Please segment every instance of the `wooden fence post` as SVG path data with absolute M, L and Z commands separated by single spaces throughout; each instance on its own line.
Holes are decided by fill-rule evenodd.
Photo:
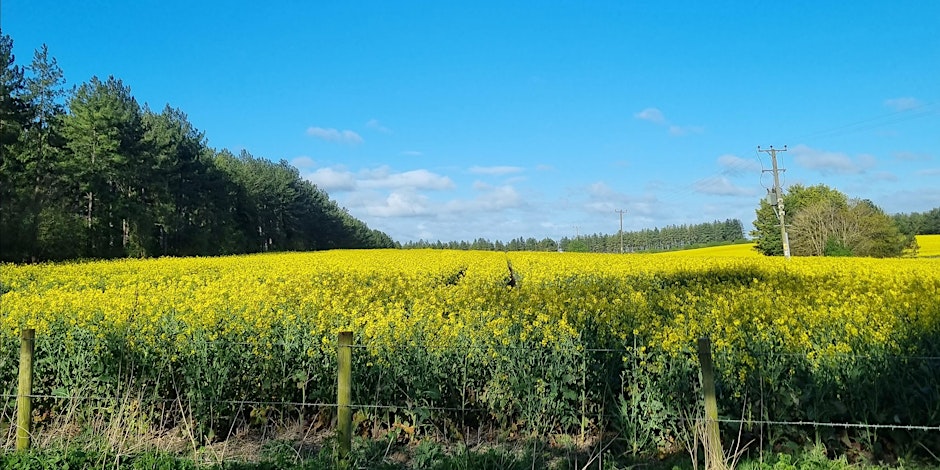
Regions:
M 718 468 L 724 460 L 724 454 L 720 439 L 713 363 L 709 338 L 705 337 L 698 339 L 698 354 L 702 370 L 702 382 L 705 410 L 705 433 L 703 437 L 703 443 L 705 447 L 706 469 Z
M 31 438 L 32 406 L 31 398 L 32 390 L 33 360 L 35 329 L 22 329 L 21 334 L 21 342 L 18 380 L 16 450 L 25 451 L 29 449 Z
M 351 402 L 351 374 L 352 364 L 351 347 L 353 339 L 352 332 L 339 332 L 337 348 L 338 374 L 337 387 L 337 435 L 339 443 L 338 460 L 340 468 L 348 468 L 349 464 L 348 459 L 351 451 L 352 415 L 350 406 Z

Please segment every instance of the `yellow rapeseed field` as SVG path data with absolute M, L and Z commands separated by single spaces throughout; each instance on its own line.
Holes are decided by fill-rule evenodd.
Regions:
M 888 415 L 916 425 L 935 412 L 931 401 L 916 401 L 920 388 L 936 386 L 910 374 L 912 367 L 890 358 L 936 356 L 940 325 L 940 259 L 772 258 L 754 256 L 747 245 L 713 248 L 706 257 L 683 252 L 656 254 L 505 253 L 422 250 L 370 250 L 272 254 L 209 258 L 127 260 L 0 267 L 0 383 L 15 384 L 19 330 L 34 327 L 37 337 L 37 394 L 63 396 L 107 396 L 124 390 L 162 402 L 185 402 L 171 421 L 193 420 L 206 435 L 229 431 L 243 414 L 257 422 L 271 410 L 265 403 L 329 402 L 334 399 L 336 333 L 350 329 L 356 337 L 357 402 L 395 405 L 396 412 L 360 410 L 360 419 L 389 426 L 400 421 L 416 427 L 416 406 L 438 407 L 442 423 L 466 418 L 445 410 L 483 409 L 479 424 L 542 426 L 562 432 L 609 424 L 588 419 L 629 394 L 625 388 L 633 379 L 650 383 L 649 399 L 668 404 L 670 413 L 677 414 L 697 395 L 689 390 L 697 338 L 710 336 L 724 391 L 720 406 L 740 411 L 740 400 L 760 392 L 779 420 L 845 419 L 839 412 L 847 405 L 861 410 L 858 419 L 876 420 Z M 854 391 L 826 410 L 792 397 L 841 394 L 847 385 Z M 873 376 L 899 384 L 889 400 L 855 378 Z M 56 416 L 68 402 L 39 403 L 43 416 Z M 626 417 L 665 436 L 669 433 L 647 417 Z M 143 419 L 166 423 L 166 409 L 154 408 Z M 245 409 L 243 400 L 263 400 Z
M 763 256 L 755 249 L 755 244 L 751 243 L 735 244 L 684 250 L 680 251 L 683 255 L 693 257 L 712 257 L 716 256 L 723 257 L 729 256 L 734 257 L 759 257 Z M 675 253 L 673 252 L 663 252 L 657 254 Z
M 918 251 L 918 257 L 940 257 L 940 235 L 919 235 L 916 237 L 919 248 Z
M 754 243 L 742 244 L 724 245 L 712 247 L 700 248 L 680 251 L 683 255 L 693 257 L 706 257 L 723 256 L 746 257 L 763 257 L 760 253 L 756 251 Z M 918 248 L 917 257 L 936 257 L 940 256 L 940 235 L 919 235 L 916 237 L 919 249 Z M 674 253 L 672 252 L 664 252 L 658 254 Z
M 460 335 L 491 345 L 536 337 L 547 343 L 563 337 L 577 337 L 586 325 L 602 325 L 604 334 L 621 339 L 637 335 L 670 351 L 688 345 L 699 335 L 711 334 L 719 347 L 743 344 L 756 338 L 775 342 L 795 351 L 849 351 L 874 345 L 894 349 L 903 348 L 907 338 L 940 321 L 940 259 L 783 259 L 746 256 L 696 257 L 686 252 L 652 255 L 601 255 L 566 253 L 515 253 L 371 250 L 258 255 L 217 258 L 130 260 L 35 266 L 3 266 L 0 281 L 4 292 L 0 309 L 4 335 L 14 335 L 22 327 L 33 327 L 41 334 L 53 324 L 97 332 L 133 332 L 132 344 L 160 349 L 170 343 L 186 344 L 195 334 L 211 340 L 237 338 L 257 342 L 261 351 L 273 334 L 314 335 L 329 344 L 338 330 L 352 329 L 364 343 L 389 346 L 418 337 L 444 348 Z M 509 262 L 520 279 L 516 288 L 507 286 Z M 725 248 L 731 253 L 751 253 L 740 245 Z

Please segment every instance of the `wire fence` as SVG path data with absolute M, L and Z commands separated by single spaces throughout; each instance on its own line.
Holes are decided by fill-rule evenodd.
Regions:
M 798 426 L 840 428 L 871 429 L 940 432 L 940 425 L 934 426 L 907 425 L 901 424 L 851 423 L 803 421 L 783 421 L 752 419 L 719 418 L 717 422 L 737 425 Z M 407 404 L 395 405 L 367 404 L 351 404 L 349 408 L 363 410 L 387 410 L 391 411 L 408 410 L 413 411 L 419 409 L 435 412 L 459 412 L 484 413 L 490 410 L 482 408 L 467 408 L 432 406 L 415 406 Z M 302 402 L 280 401 L 246 400 L 204 400 L 203 403 L 236 405 L 298 407 L 321 408 L 337 408 L 339 404 L 328 402 Z M 35 399 L 44 399 L 74 401 L 103 401 L 112 400 L 119 397 L 91 396 L 70 396 L 66 397 L 53 395 L 30 394 L 24 396 Z M 152 403 L 178 403 L 179 399 L 134 398 L 138 401 Z M 0 398 L 8 400 L 18 399 L 19 395 L 10 393 L 0 394 Z M 686 416 L 666 414 L 665 417 L 676 421 L 686 419 Z M 600 416 L 611 419 L 619 418 L 620 415 L 608 413 Z
M 494 352 L 506 358 L 525 352 L 531 360 L 527 369 L 511 369 L 520 365 L 514 362 L 500 370 L 468 370 L 477 365 L 466 360 L 447 375 L 452 379 L 452 395 L 459 395 L 460 407 L 413 384 L 430 384 L 437 378 L 389 377 L 396 369 L 375 361 L 391 358 L 373 355 L 387 344 L 353 343 L 356 381 L 363 385 L 355 388 L 351 409 L 366 412 L 384 412 L 401 415 L 429 414 L 426 419 L 478 416 L 474 423 L 518 420 L 525 412 L 539 413 L 546 424 L 590 420 L 595 432 L 603 432 L 605 427 L 630 420 L 630 411 L 622 405 L 648 408 L 668 396 L 655 396 L 655 380 L 677 380 L 639 368 L 640 362 L 670 366 L 662 352 L 641 354 L 645 346 L 618 348 L 568 348 L 561 372 L 551 362 L 558 354 L 543 347 L 525 346 L 466 345 L 459 351 L 448 351 L 455 357 L 469 357 L 475 353 Z M 815 352 L 816 359 L 827 358 L 841 364 L 865 361 L 882 363 L 889 361 L 908 363 L 913 383 L 885 383 L 885 377 L 860 377 L 859 384 L 843 383 L 835 376 L 829 391 L 839 398 L 839 392 L 870 390 L 877 396 L 894 392 L 876 387 L 916 388 L 921 396 L 914 411 L 924 419 L 920 422 L 898 422 L 897 416 L 885 415 L 883 420 L 859 422 L 829 420 L 769 418 L 782 415 L 772 407 L 781 400 L 769 397 L 770 391 L 758 389 L 785 375 L 794 375 L 794 359 L 802 365 L 809 353 L 748 351 L 759 362 L 749 372 L 748 386 L 731 385 L 740 370 L 720 370 L 724 367 L 738 367 L 732 352 L 715 355 L 719 367 L 718 384 L 723 405 L 719 423 L 740 426 L 776 426 L 929 432 L 940 432 L 940 357 L 925 355 L 872 354 Z M 268 360 L 283 371 L 301 375 L 298 384 L 317 374 L 320 382 L 331 381 L 329 387 L 318 382 L 317 400 L 261 399 L 252 396 L 224 397 L 205 392 L 181 393 L 183 385 L 163 385 L 162 391 L 176 392 L 173 396 L 161 396 L 153 377 L 143 378 L 132 375 L 155 365 L 120 353 L 114 358 L 127 375 L 111 383 L 114 394 L 81 393 L 90 389 L 74 382 L 71 387 L 59 387 L 57 393 L 31 393 L 29 398 L 49 402 L 98 402 L 131 399 L 145 404 L 185 404 L 187 408 L 246 407 L 290 408 L 300 410 L 335 409 L 340 405 L 324 396 L 335 396 L 335 368 L 331 361 L 320 361 L 318 370 L 297 368 L 292 357 L 272 357 Z M 525 378 L 509 385 L 536 387 L 527 394 L 508 389 L 505 399 L 521 402 L 499 405 L 499 400 L 482 401 L 479 375 L 490 381 L 481 385 L 493 387 L 492 374 L 511 372 Z M 679 371 L 677 389 L 700 394 L 695 367 Z M 657 420 L 688 420 L 691 411 L 672 409 L 657 410 Z M 4 402 L 2 420 L 12 422 L 12 402 L 19 396 L 10 388 L 0 395 Z M 258 343 L 222 341 L 209 344 L 210 349 L 220 351 L 237 347 L 256 347 Z M 47 390 L 68 381 L 60 377 L 44 377 L 37 381 Z M 694 366 L 694 358 L 689 350 L 685 354 L 666 358 Z M 561 373 L 564 391 L 549 391 L 552 380 Z M 295 349 L 296 343 L 269 342 L 267 348 Z M 560 397 L 570 406 L 559 409 L 544 401 Z M 192 372 L 199 376 L 213 367 L 210 359 Z M 436 348 L 416 343 L 407 345 L 432 355 Z M 749 409 L 754 418 L 735 417 L 735 409 Z M 679 400 L 697 406 L 700 395 Z M 618 368 L 608 371 L 587 369 L 612 364 Z M 860 410 L 860 415 L 875 416 L 880 410 Z M 830 414 L 852 416 L 853 409 Z M 651 413 L 647 410 L 640 410 L 637 420 Z M 453 371 L 463 376 L 462 381 L 452 376 Z M 767 364 L 785 364 L 775 369 Z M 639 387 L 629 379 L 640 379 Z M 587 380 L 603 378 L 603 383 Z M 568 424 L 568 432 L 578 427 Z M 869 368 L 862 372 L 878 374 Z

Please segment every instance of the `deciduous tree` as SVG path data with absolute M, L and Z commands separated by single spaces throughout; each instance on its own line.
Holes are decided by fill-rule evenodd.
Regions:
M 787 223 L 791 225 L 790 221 L 794 220 L 799 214 L 803 208 L 824 201 L 829 201 L 836 205 L 846 205 L 848 198 L 844 194 L 823 184 L 807 187 L 800 184 L 794 184 L 787 189 L 783 197 Z M 769 200 L 762 200 L 756 212 L 756 219 L 753 224 L 755 228 L 751 233 L 758 251 L 765 255 L 774 256 L 782 256 L 783 252 L 779 221 L 776 211 L 776 207 Z

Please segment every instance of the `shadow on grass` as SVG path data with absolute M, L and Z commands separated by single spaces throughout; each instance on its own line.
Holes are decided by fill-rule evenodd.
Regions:
M 414 444 L 390 443 L 385 441 L 356 439 L 348 468 L 389 470 L 408 469 L 453 470 L 490 469 L 498 470 L 547 469 L 600 469 L 615 470 L 633 468 L 673 470 L 693 469 L 687 454 L 675 455 L 664 458 L 635 458 L 607 448 L 602 450 L 553 445 L 542 439 L 533 439 L 507 444 L 478 446 L 474 448 L 446 445 L 427 439 Z M 52 447 L 21 453 L 6 449 L 0 455 L 0 467 L 21 470 L 68 468 L 182 470 L 210 469 L 227 470 L 314 470 L 338 468 L 330 441 L 317 446 L 301 442 L 281 440 L 265 442 L 258 454 L 247 459 L 219 462 L 202 462 L 191 454 L 184 455 L 162 451 L 143 452 L 131 455 L 83 449 L 74 446 L 69 448 Z

